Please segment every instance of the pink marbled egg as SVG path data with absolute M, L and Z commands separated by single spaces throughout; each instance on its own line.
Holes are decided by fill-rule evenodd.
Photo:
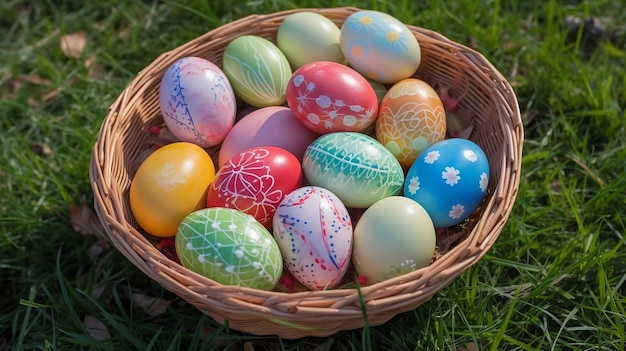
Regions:
M 302 284 L 308 288 L 314 290 L 332 289 L 339 283 L 345 274 L 351 260 L 353 230 L 352 222 L 347 209 L 338 197 L 328 190 L 320 187 L 312 186 L 306 186 L 294 190 L 286 196 L 276 210 L 273 220 L 273 234 L 279 246 L 285 265 L 292 275 Z
M 192 142 L 202 147 L 208 147 L 217 145 L 221 143 L 234 124 L 236 111 L 236 100 L 234 92 L 226 76 L 220 68 L 208 60 L 198 57 L 184 57 L 170 66 L 165 73 L 160 84 L 159 95 L 159 102 L 164 122 L 173 134 L 182 141 Z

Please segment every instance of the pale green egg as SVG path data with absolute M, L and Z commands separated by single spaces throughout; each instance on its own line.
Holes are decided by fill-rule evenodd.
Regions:
M 340 28 L 328 18 L 320 14 L 307 11 L 292 14 L 286 17 L 281 23 L 277 32 L 277 45 L 286 56 L 294 70 L 308 63 L 319 61 L 330 61 L 342 64 L 347 63 L 340 47 Z
M 286 88 L 292 73 L 290 65 L 286 57 L 276 45 L 263 37 L 252 35 L 244 35 L 235 39 L 228 44 L 223 55 L 223 70 L 230 82 L 237 96 L 247 103 L 255 107 L 262 107 L 280 105 L 286 103 Z
M 180 224 L 175 238 L 176 242 L 176 252 L 183 266 L 195 272 L 224 285 L 240 286 L 265 290 L 273 289 L 281 277 L 283 266 L 280 250 L 271 233 L 260 223 L 251 216 L 237 210 L 225 208 L 204 208 L 188 215 Z
M 401 196 L 392 196 L 381 200 L 369 207 L 361 216 L 354 229 L 352 260 L 358 274 L 367 279 L 367 284 L 373 284 L 423 268 L 429 265 L 433 258 L 436 245 L 436 233 L 432 220 L 424 208 L 414 200 Z

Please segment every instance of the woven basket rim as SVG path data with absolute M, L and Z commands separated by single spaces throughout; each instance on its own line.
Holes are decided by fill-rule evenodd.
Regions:
M 445 55 L 451 55 L 486 82 L 501 120 L 497 121 L 504 135 L 502 145 L 504 152 L 498 169 L 505 170 L 482 205 L 482 216 L 477 219 L 469 233 L 429 266 L 382 282 L 357 288 L 336 289 L 323 291 L 288 292 L 264 291 L 242 287 L 224 286 L 188 270 L 169 259 L 156 249 L 144 235 L 126 220 L 127 216 L 121 206 L 124 200 L 120 196 L 122 191 L 116 177 L 120 171 L 113 168 L 116 153 L 112 148 L 125 137 L 114 128 L 127 121 L 120 122 L 129 108 L 141 103 L 147 93 L 162 76 L 165 67 L 178 58 L 190 56 L 210 43 L 227 41 L 238 35 L 244 28 L 271 32 L 283 18 L 295 12 L 312 11 L 325 15 L 336 22 L 361 9 L 353 7 L 326 8 L 306 8 L 247 16 L 214 29 L 176 48 L 162 53 L 136 75 L 112 104 L 99 132 L 93 150 L 89 173 L 94 196 L 94 206 L 112 244 L 137 267 L 168 290 L 172 291 L 219 321 L 229 320 L 232 328 L 249 333 L 263 335 L 273 334 L 288 338 L 308 336 L 327 336 L 346 329 L 351 329 L 365 325 L 364 321 L 342 324 L 341 319 L 362 317 L 361 300 L 365 305 L 369 316 L 379 315 L 380 319 L 371 321 L 369 325 L 380 325 L 398 313 L 412 309 L 426 301 L 484 256 L 495 241 L 507 220 L 516 197 L 519 184 L 523 138 L 523 127 L 516 97 L 509 83 L 483 55 L 434 31 L 406 24 L 421 41 L 435 42 Z M 338 315 L 339 322 L 332 320 L 326 328 L 310 324 L 312 318 L 325 323 L 325 318 Z M 232 319 L 241 319 L 233 324 Z

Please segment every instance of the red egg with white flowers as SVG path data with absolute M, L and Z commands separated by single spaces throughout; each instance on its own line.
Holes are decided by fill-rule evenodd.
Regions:
M 232 157 L 217 172 L 214 180 L 209 187 L 207 197 L 207 207 L 219 207 L 235 209 L 250 215 L 266 227 L 271 227 L 273 216 L 278 206 L 286 195 L 301 185 L 303 176 L 300 161 L 290 152 L 282 148 L 269 146 L 251 148 Z
M 317 133 L 322 134 L 337 132 L 359 132 L 374 124 L 378 111 L 378 101 L 376 93 L 370 83 L 357 71 L 343 64 L 327 61 L 317 61 L 303 65 L 294 72 L 287 85 L 287 102 L 296 117 L 306 126 Z

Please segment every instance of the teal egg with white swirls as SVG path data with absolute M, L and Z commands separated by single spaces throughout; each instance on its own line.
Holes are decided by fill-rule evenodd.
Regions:
M 235 39 L 228 44 L 223 55 L 223 70 L 233 87 L 237 96 L 247 103 L 257 108 L 276 105 L 283 105 L 286 101 L 286 88 L 292 73 L 290 65 L 286 57 L 276 45 L 263 37 L 252 35 L 243 35 Z
M 195 272 L 224 285 L 240 286 L 265 290 L 273 289 L 281 277 L 283 266 L 281 252 L 271 233 L 259 222 L 251 216 L 237 210 L 225 208 L 205 208 L 194 212 L 185 217 L 179 226 L 175 238 L 176 252 L 183 266 Z
M 421 61 L 421 49 L 416 37 L 406 25 L 391 15 L 382 12 L 370 10 L 364 10 L 353 13 L 345 20 L 341 28 L 340 37 L 340 46 L 348 64 L 364 76 L 384 84 L 391 84 L 412 76 L 418 68 Z
M 375 139 L 367 135 L 356 132 L 336 132 L 323 135 L 317 139 L 307 147 L 302 163 L 303 171 L 306 179 L 310 184 L 325 188 L 334 193 L 347 207 L 358 208 L 365 208 L 384 198 L 399 194 L 402 189 L 404 181 L 404 172 L 399 162 L 388 149 Z

